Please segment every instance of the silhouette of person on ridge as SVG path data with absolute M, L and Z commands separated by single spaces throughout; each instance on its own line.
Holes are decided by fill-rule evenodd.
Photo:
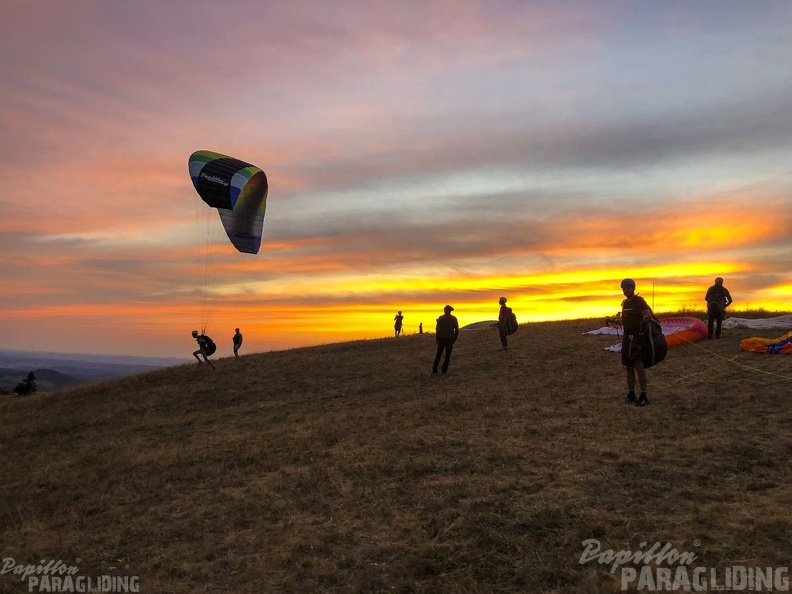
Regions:
M 447 373 L 454 344 L 458 338 L 459 332 L 459 327 L 457 318 L 449 313 L 455 309 L 450 305 L 444 306 L 444 314 L 437 319 L 436 330 L 436 336 L 437 350 L 433 365 L 432 372 L 435 375 L 438 371 L 438 366 L 444 350 L 445 356 L 442 368 L 442 373 Z
M 725 310 L 733 301 L 729 291 L 723 285 L 723 278 L 717 277 L 715 280 L 715 284 L 708 289 L 705 296 L 705 300 L 707 303 L 708 327 L 708 339 L 713 339 L 713 326 L 715 326 L 715 338 L 719 339 L 721 335 L 722 324 L 725 316 Z
M 402 311 L 398 311 L 396 316 L 394 317 L 395 325 L 394 323 L 395 336 L 398 337 L 402 331 L 403 319 Z
M 202 363 L 201 359 L 199 355 L 203 357 L 204 361 L 214 368 L 213 364 L 209 361 L 208 357 L 212 355 L 216 352 L 216 346 L 213 340 L 208 335 L 201 333 L 200 335 L 197 330 L 193 330 L 192 333 L 193 338 L 197 341 L 199 348 L 193 352 L 193 356 L 197 359 L 199 365 Z
M 235 333 L 232 338 L 233 346 L 233 352 L 235 357 L 238 357 L 238 351 L 242 344 L 243 340 L 243 336 L 240 331 L 240 328 L 236 328 Z
M 507 298 L 503 296 L 499 298 L 500 309 L 498 319 L 498 329 L 502 347 L 500 351 L 504 351 L 508 350 L 508 342 L 507 338 L 508 328 L 507 328 L 509 317 L 512 309 L 506 306 Z

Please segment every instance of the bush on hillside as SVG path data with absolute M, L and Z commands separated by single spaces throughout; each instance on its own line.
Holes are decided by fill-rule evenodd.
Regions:
M 31 371 L 24 380 L 18 383 L 16 387 L 14 388 L 14 392 L 19 396 L 24 396 L 32 394 L 37 391 L 37 387 L 35 379 L 35 375 L 33 371 Z

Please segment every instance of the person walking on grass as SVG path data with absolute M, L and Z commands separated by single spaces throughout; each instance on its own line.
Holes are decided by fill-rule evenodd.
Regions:
M 715 284 L 708 289 L 705 296 L 705 300 L 707 304 L 708 326 L 708 339 L 713 339 L 713 325 L 715 329 L 714 335 L 715 339 L 719 339 L 721 335 L 722 324 L 725 316 L 725 310 L 733 301 L 729 291 L 723 285 L 723 278 L 717 277 L 715 280 Z
M 644 406 L 649 404 L 647 393 L 647 378 L 643 363 L 642 354 L 644 335 L 642 331 L 642 324 L 652 316 L 652 310 L 643 298 L 635 293 L 636 284 L 633 279 L 627 278 L 620 283 L 625 298 L 622 303 L 621 317 L 623 334 L 621 356 L 621 361 L 626 370 L 627 388 L 628 392 L 626 400 L 627 404 L 638 406 Z M 640 390 L 640 395 L 637 399 L 635 393 L 636 374 L 638 379 Z
M 235 333 L 232 338 L 233 346 L 233 352 L 235 357 L 238 357 L 238 351 L 242 344 L 243 340 L 243 336 L 240 331 L 240 328 L 236 328 Z
M 457 318 L 450 313 L 455 309 L 450 305 L 444 306 L 444 314 L 437 319 L 436 330 L 436 336 L 437 350 L 433 365 L 432 372 L 434 374 L 438 373 L 438 367 L 441 357 L 445 350 L 445 358 L 441 369 L 443 374 L 447 373 L 454 344 L 458 338 L 459 332 L 459 327 Z
M 199 347 L 198 350 L 194 351 L 193 355 L 197 360 L 200 365 L 202 362 L 199 356 L 202 356 L 204 361 L 212 367 L 214 367 L 208 357 L 212 355 L 216 352 L 216 346 L 213 340 L 208 335 L 201 333 L 201 334 L 196 330 L 192 330 L 192 337 L 196 340 Z
M 394 318 L 394 324 L 395 336 L 397 337 L 401 334 L 403 323 L 403 316 L 401 311 L 398 311 L 396 316 Z

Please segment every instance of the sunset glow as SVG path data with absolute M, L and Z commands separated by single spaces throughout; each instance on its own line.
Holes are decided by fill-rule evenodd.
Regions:
M 703 296 L 716 276 L 723 276 L 738 308 L 791 309 L 792 271 L 792 131 L 790 79 L 792 4 L 754 6 L 711 2 L 662 4 L 640 0 L 630 9 L 606 3 L 327 3 L 166 2 L 100 3 L 76 2 L 10 3 L 0 24 L 0 47 L 8 58 L 0 74 L 0 212 L 2 348 L 119 354 L 189 356 L 194 344 L 189 331 L 205 324 L 227 357 L 235 326 L 245 333 L 245 352 L 392 335 L 393 315 L 402 309 L 407 333 L 431 331 L 445 304 L 452 304 L 461 325 L 497 318 L 498 297 L 505 294 L 521 322 L 611 316 L 621 305 L 620 279 L 629 276 L 658 312 L 704 308 Z M 186 161 L 195 150 L 218 151 L 255 164 L 267 173 L 269 190 L 261 251 L 255 256 L 233 252 L 217 215 L 195 194 Z M 233 6 L 246 17 L 227 19 Z

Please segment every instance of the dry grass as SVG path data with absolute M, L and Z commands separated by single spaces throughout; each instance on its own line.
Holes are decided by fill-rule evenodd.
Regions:
M 462 332 L 447 376 L 430 375 L 435 341 L 427 334 L 219 359 L 216 372 L 205 366 L 187 365 L 52 394 L 0 401 L 2 556 L 33 564 L 42 559 L 81 560 L 82 573 L 100 573 L 119 566 L 140 577 L 143 592 L 618 592 L 619 583 L 604 567 L 578 564 L 585 538 L 598 538 L 605 548 L 636 550 L 641 542 L 671 541 L 677 549 L 696 552 L 703 565 L 788 565 L 792 550 L 790 358 L 742 353 L 737 345 L 750 331 L 724 331 L 724 338 L 672 349 L 667 360 L 649 372 L 651 406 L 642 409 L 624 405 L 624 379 L 618 356 L 603 349 L 615 338 L 581 335 L 600 322 L 587 320 L 524 325 L 503 354 L 495 329 Z M 0 590 L 23 590 L 10 576 L 0 576 Z

